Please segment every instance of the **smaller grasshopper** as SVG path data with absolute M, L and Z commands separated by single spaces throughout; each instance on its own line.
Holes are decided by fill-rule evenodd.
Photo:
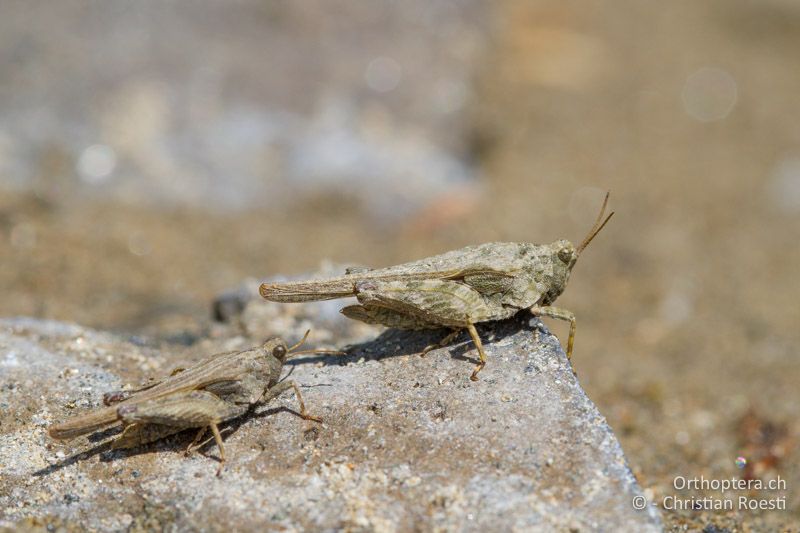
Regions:
M 283 366 L 289 357 L 305 353 L 341 353 L 322 350 L 294 351 L 303 344 L 310 332 L 306 333 L 302 340 L 290 348 L 281 338 L 271 338 L 261 346 L 238 352 L 227 352 L 213 355 L 186 369 L 178 368 L 167 378 L 134 391 L 107 393 L 103 400 L 106 407 L 50 427 L 48 432 L 52 438 L 64 440 L 84 435 L 117 423 L 122 423 L 123 432 L 112 444 L 112 449 L 130 448 L 149 443 L 190 428 L 200 428 L 186 452 L 186 456 L 209 441 L 199 442 L 210 428 L 220 453 L 219 477 L 225 462 L 225 454 L 218 424 L 242 416 L 254 405 L 268 402 L 290 388 L 294 390 L 300 406 L 300 415 L 303 419 L 321 422 L 320 418 L 308 414 L 298 387 L 294 381 L 278 382 Z

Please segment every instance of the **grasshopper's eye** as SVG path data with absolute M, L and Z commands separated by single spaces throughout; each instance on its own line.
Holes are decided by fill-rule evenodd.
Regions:
M 574 249 L 570 247 L 564 247 L 559 250 L 558 255 L 559 258 L 563 263 L 568 264 L 572 261 L 574 254 Z
M 277 359 L 282 361 L 285 357 L 287 353 L 287 351 L 286 347 L 282 345 L 277 345 L 273 350 L 272 355 Z

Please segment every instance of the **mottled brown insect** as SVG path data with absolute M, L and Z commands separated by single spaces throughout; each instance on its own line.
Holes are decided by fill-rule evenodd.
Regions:
M 594 226 L 577 248 L 565 239 L 543 245 L 528 243 L 490 243 L 467 247 L 424 259 L 382 269 L 349 269 L 344 276 L 320 280 L 261 284 L 260 293 L 266 299 L 277 302 L 302 302 L 355 296 L 360 304 L 343 307 L 342 314 L 367 323 L 403 329 L 429 329 L 448 327 L 455 329 L 437 345 L 427 347 L 423 353 L 452 341 L 461 329 L 467 329 L 478 351 L 480 361 L 471 375 L 471 380 L 477 380 L 477 374 L 485 366 L 486 358 L 482 344 L 474 325 L 481 322 L 505 319 L 526 308 L 535 315 L 570 321 L 567 355 L 572 356 L 575 332 L 575 315 L 569 311 L 551 305 L 565 288 L 571 272 L 580 254 L 614 214 L 604 217 L 609 195 L 607 194 Z
M 225 458 L 222 440 L 218 427 L 220 423 L 243 415 L 254 405 L 267 402 L 290 388 L 294 390 L 300 406 L 300 416 L 306 419 L 321 422 L 320 418 L 308 415 L 298 387 L 294 381 L 279 381 L 283 365 L 290 356 L 302 353 L 327 353 L 323 350 L 293 352 L 307 338 L 308 332 L 305 338 L 291 348 L 280 338 L 269 339 L 262 346 L 243 351 L 222 353 L 211 356 L 186 369 L 177 369 L 167 378 L 134 391 L 105 394 L 103 400 L 107 406 L 50 427 L 49 436 L 58 439 L 71 439 L 119 423 L 124 427 L 123 432 L 112 444 L 112 449 L 129 448 L 152 442 L 190 428 L 199 428 L 197 435 L 186 451 L 187 455 L 207 442 L 197 445 L 210 428 L 220 452 L 220 464 L 216 474 L 221 473 Z

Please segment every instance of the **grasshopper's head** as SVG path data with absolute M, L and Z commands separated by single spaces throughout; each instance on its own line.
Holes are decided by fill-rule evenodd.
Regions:
M 576 248 L 571 242 L 562 239 L 548 245 L 550 249 L 548 253 L 552 259 L 550 263 L 551 268 L 549 289 L 542 299 L 543 304 L 548 305 L 554 301 L 564 290 L 570 274 L 581 253 L 601 230 L 614 214 L 614 211 L 604 218 L 605 211 L 610 193 L 607 193 L 600 211 L 594 225 L 580 244 Z
M 267 340 L 257 349 L 253 351 L 255 355 L 254 361 L 260 378 L 271 385 L 277 382 L 289 353 L 290 349 L 284 340 L 278 337 L 274 337 Z
M 281 338 L 277 337 L 267 340 L 262 347 L 265 355 L 271 355 L 282 366 L 291 357 L 298 355 L 313 353 L 326 354 L 341 354 L 343 352 L 320 349 L 316 349 L 297 351 L 305 342 L 311 331 L 307 330 L 303 338 L 293 346 L 289 347 Z
M 577 260 L 579 253 L 570 241 L 562 239 L 552 243 L 553 251 L 559 263 L 556 268 L 566 269 L 567 271 L 571 271 Z
M 577 260 L 578 252 L 570 241 L 561 239 L 545 246 L 544 257 L 540 257 L 537 270 L 539 270 L 538 280 L 545 282 L 538 284 L 538 290 L 545 289 L 540 301 L 541 305 L 550 305 L 564 291 L 572 269 Z
M 278 337 L 270 338 L 263 344 L 261 348 L 263 355 L 268 357 L 270 356 L 277 360 L 281 364 L 285 363 L 289 353 L 290 349 L 284 340 Z

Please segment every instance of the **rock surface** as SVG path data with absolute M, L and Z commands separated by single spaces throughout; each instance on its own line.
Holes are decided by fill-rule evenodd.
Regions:
M 342 302 L 289 306 L 244 300 L 241 318 L 188 347 L 155 345 L 66 324 L 26 319 L 0 320 L 0 526 L 111 530 L 140 530 L 176 526 L 180 531 L 241 529 L 387 531 L 614 530 L 659 531 L 662 525 L 655 510 L 634 511 L 631 499 L 642 494 L 608 425 L 581 389 L 557 340 L 539 322 L 524 316 L 479 328 L 490 359 L 478 383 L 468 381 L 476 354 L 464 333 L 453 346 L 418 357 L 420 348 L 439 339 L 442 332 L 382 331 L 341 319 L 327 308 L 336 309 Z M 248 347 L 258 335 L 281 334 L 292 343 L 309 324 L 310 313 L 324 329 L 314 329 L 312 340 L 341 347 L 350 342 L 347 357 L 308 356 L 287 362 L 287 373 L 301 385 L 309 411 L 324 418 L 324 424 L 303 421 L 289 411 L 298 405 L 290 392 L 225 427 L 227 463 L 222 479 L 215 477 L 217 449 L 211 445 L 188 459 L 181 453 L 193 436 L 192 430 L 139 449 L 111 451 L 108 447 L 109 432 L 64 443 L 52 441 L 45 427 L 100 404 L 103 392 L 160 375 L 213 352 Z

